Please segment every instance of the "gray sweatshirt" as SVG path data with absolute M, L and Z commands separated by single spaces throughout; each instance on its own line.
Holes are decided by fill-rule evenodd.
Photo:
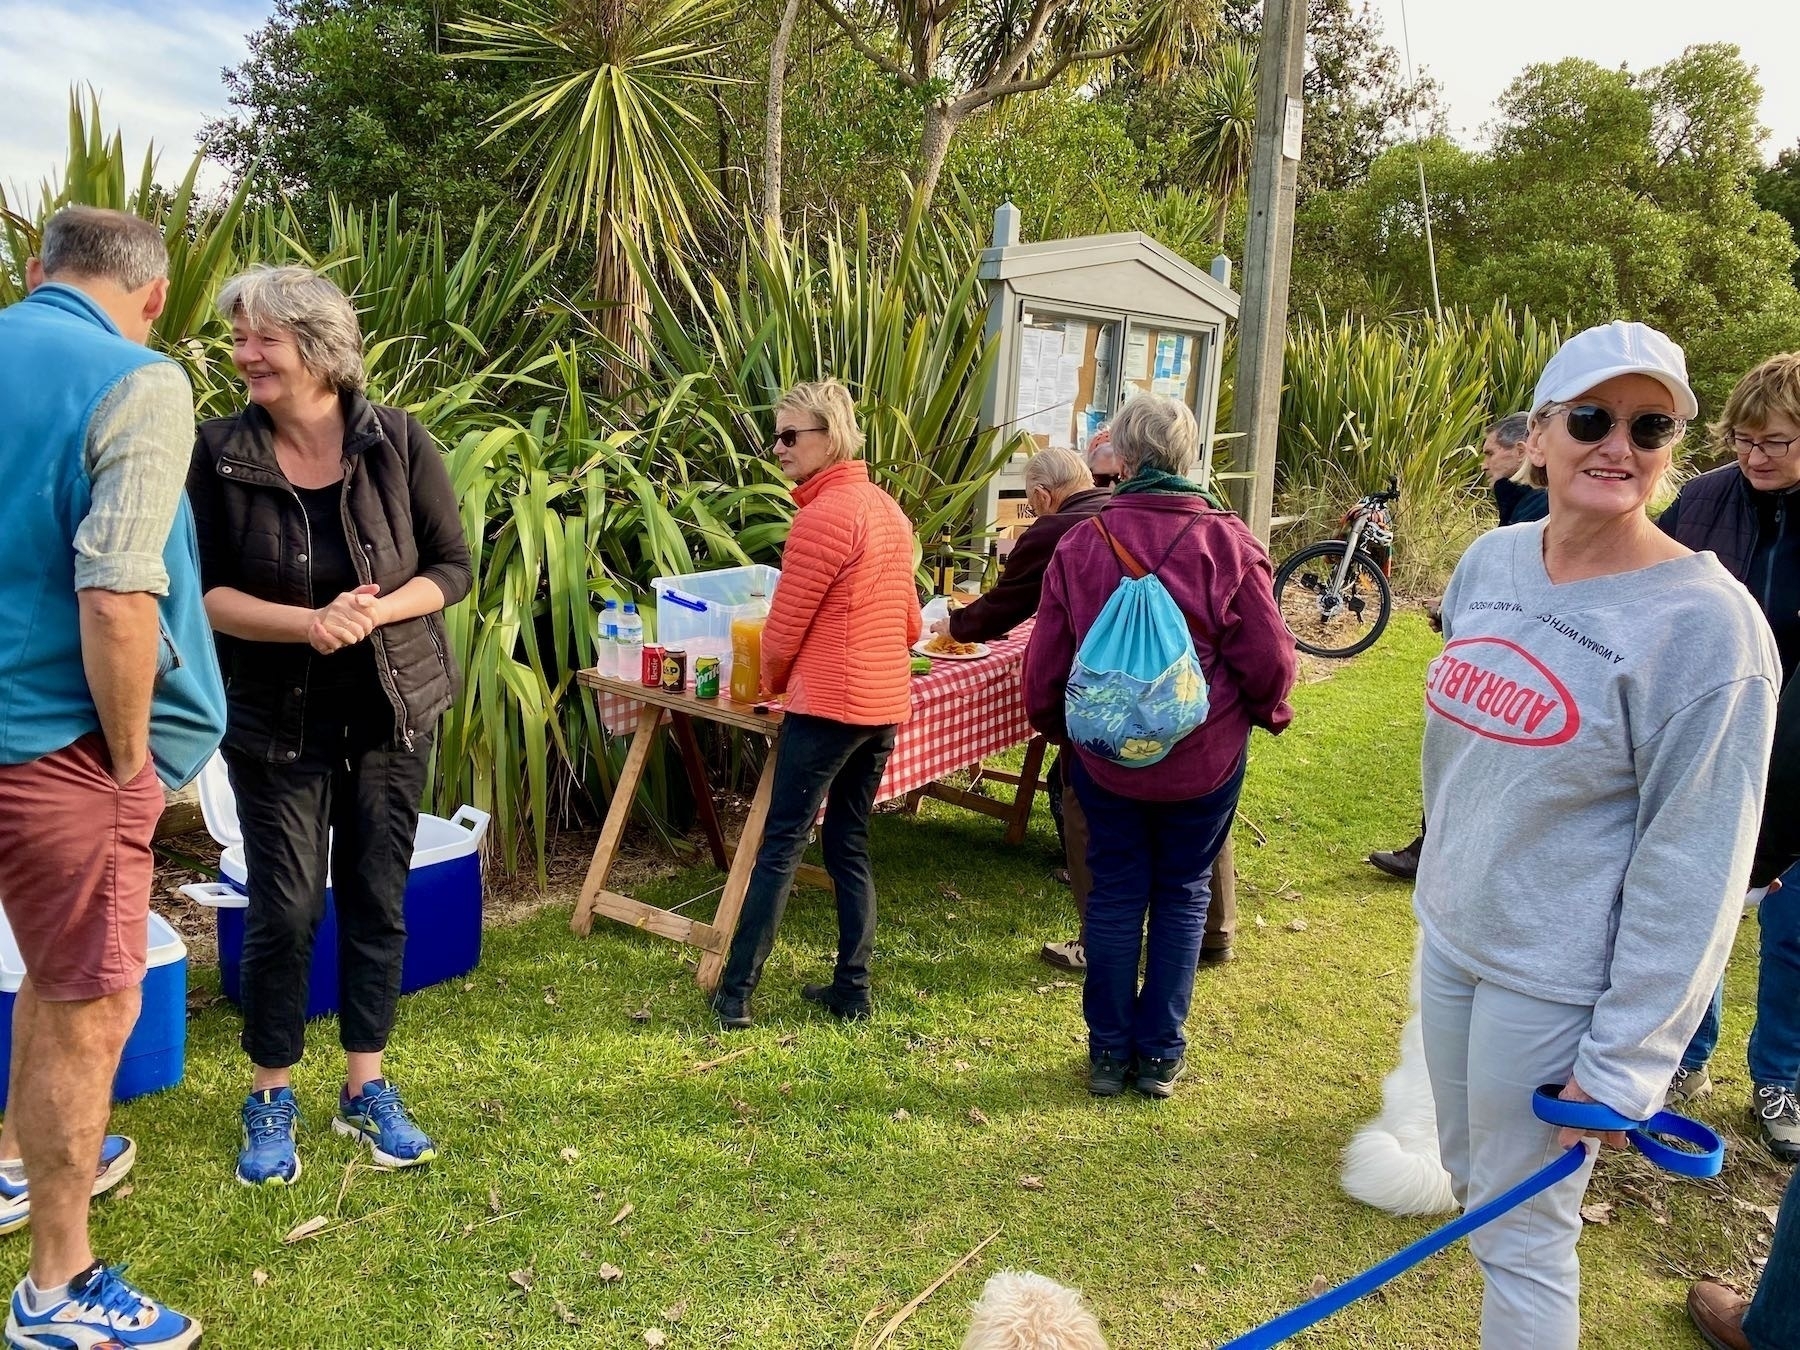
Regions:
M 1549 1002 L 1593 1006 L 1592 1025 L 1580 1043 L 1573 1072 L 1592 1097 L 1638 1120 L 1656 1110 L 1728 958 L 1749 873 L 1771 745 L 1780 666 L 1768 625 L 1749 595 L 1708 552 L 1622 574 L 1552 586 L 1542 563 L 1542 522 L 1495 530 L 1475 542 L 1458 565 L 1443 602 L 1444 651 L 1427 671 L 1424 773 L 1427 837 L 1417 878 L 1415 910 L 1429 940 L 1478 977 Z

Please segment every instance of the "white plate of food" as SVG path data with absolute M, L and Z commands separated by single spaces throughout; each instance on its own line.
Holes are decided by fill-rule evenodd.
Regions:
M 916 654 L 936 660 L 978 660 L 990 655 L 990 647 L 984 643 L 967 643 L 957 642 L 946 634 L 939 634 L 922 639 L 914 644 L 911 650 Z

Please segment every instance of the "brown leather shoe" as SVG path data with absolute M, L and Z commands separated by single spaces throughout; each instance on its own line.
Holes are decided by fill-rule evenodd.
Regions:
M 1723 1284 L 1712 1281 L 1704 1281 L 1691 1286 L 1687 1298 L 1687 1309 L 1692 1321 L 1708 1345 L 1718 1350 L 1753 1350 L 1741 1328 L 1742 1321 L 1750 1301 Z

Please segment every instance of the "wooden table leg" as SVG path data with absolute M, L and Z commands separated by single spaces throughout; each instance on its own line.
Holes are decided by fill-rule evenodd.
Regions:
M 730 855 L 721 829 L 714 797 L 707 778 L 705 767 L 691 717 L 685 713 L 673 712 L 671 716 L 673 734 L 695 797 L 698 817 L 706 835 L 715 865 L 723 871 L 730 866 Z
M 732 859 L 727 879 L 710 929 L 713 940 L 702 953 L 696 978 L 701 988 L 711 993 L 718 983 L 735 933 L 762 838 L 771 803 L 776 764 L 776 751 L 773 744 L 766 759 Z
M 570 922 L 571 931 L 582 938 L 591 933 L 595 908 L 620 844 L 657 732 L 662 710 L 650 703 L 641 707 L 638 723 L 610 804 L 581 893 Z
M 1038 735 L 1032 738 L 1028 745 L 1010 818 L 1004 837 L 1006 844 L 1015 845 L 1022 843 L 1026 835 L 1031 812 L 1040 783 L 1040 772 L 1047 746 L 1046 737 Z

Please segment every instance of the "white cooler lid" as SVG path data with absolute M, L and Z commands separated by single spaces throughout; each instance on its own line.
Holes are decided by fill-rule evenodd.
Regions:
M 211 837 L 223 847 L 243 844 L 243 836 L 224 760 L 219 752 L 215 751 L 195 781 L 204 822 Z
M 187 955 L 185 944 L 163 917 L 153 912 L 149 915 L 148 934 L 148 966 L 153 968 L 175 963 Z M 0 994 L 17 994 L 26 970 L 15 937 L 4 914 L 0 910 Z

